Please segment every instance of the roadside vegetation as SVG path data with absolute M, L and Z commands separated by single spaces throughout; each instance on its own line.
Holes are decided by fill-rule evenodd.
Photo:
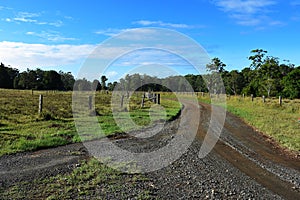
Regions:
M 253 103 L 250 97 L 232 96 L 227 98 L 226 102 L 227 106 L 227 110 L 233 114 L 238 116 L 242 118 L 245 122 L 254 127 L 259 131 L 267 135 L 272 137 L 279 145 L 288 149 L 299 153 L 300 149 L 300 100 L 298 99 L 293 100 L 287 99 L 283 99 L 282 106 L 280 106 L 278 98 L 267 98 L 265 104 L 261 98 L 254 98 Z M 210 103 L 210 99 L 207 93 L 204 97 L 199 97 L 199 100 L 206 103 Z
M 82 138 L 78 136 L 73 119 L 72 108 L 72 92 L 48 91 L 40 91 L 22 90 L 18 90 L 0 89 L 1 96 L 0 97 L 0 155 L 24 151 L 34 150 L 42 148 L 52 147 L 76 142 L 80 142 Z M 101 91 L 96 93 L 95 100 L 95 107 L 97 118 L 106 136 L 109 135 L 122 132 L 115 124 L 110 106 L 111 95 Z M 129 113 L 134 122 L 141 126 L 151 126 L 150 121 L 149 110 L 155 105 L 147 99 L 143 108 L 141 108 L 141 97 L 138 95 L 133 95 L 130 99 Z M 161 105 L 166 109 L 166 116 L 165 120 L 169 120 L 176 116 L 181 109 L 181 105 L 176 100 L 169 100 L 167 95 L 162 95 Z M 39 116 L 38 111 L 39 96 L 41 93 L 44 97 L 43 110 Z M 128 130 L 134 129 L 134 127 L 128 127 Z M 165 116 L 158 116 L 157 120 Z M 92 138 L 84 138 L 88 140 Z

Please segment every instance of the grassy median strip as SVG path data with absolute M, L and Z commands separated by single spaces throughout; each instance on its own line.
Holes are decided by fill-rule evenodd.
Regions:
M 72 106 L 72 92 L 45 91 L 13 90 L 0 89 L 0 155 L 43 148 L 58 146 L 81 141 L 83 139 L 78 136 L 73 119 Z M 110 105 L 111 101 L 111 95 L 104 92 L 96 92 L 95 99 L 95 108 L 98 121 L 106 136 L 107 135 L 123 132 L 116 124 L 112 114 Z M 156 105 L 148 100 L 145 100 L 144 108 L 141 108 L 141 95 L 135 93 L 130 99 L 128 109 L 121 112 L 129 112 L 130 116 L 134 122 L 140 126 L 147 126 L 151 125 L 150 114 L 155 108 Z M 162 95 L 161 100 L 161 105 L 166 109 L 166 115 L 158 115 L 154 116 L 154 120 L 158 120 L 162 119 L 169 120 L 173 118 L 177 115 L 181 108 L 181 104 L 174 100 L 170 100 L 168 95 Z M 43 109 L 42 114 L 38 115 L 39 95 L 43 95 Z M 128 127 L 128 130 L 134 129 L 136 127 Z M 93 137 L 89 137 L 85 139 L 93 139 Z
M 281 107 L 277 98 L 267 98 L 265 104 L 261 98 L 255 98 L 252 102 L 250 97 L 246 97 L 244 98 L 240 96 L 232 96 L 226 100 L 227 108 L 228 111 L 242 118 L 246 122 L 257 129 L 259 131 L 265 134 L 270 136 L 282 146 L 294 151 L 300 151 L 300 125 L 299 121 L 300 115 L 300 100 L 294 100 L 284 99 Z M 207 103 L 210 102 L 208 95 L 204 97 L 200 97 L 199 100 Z

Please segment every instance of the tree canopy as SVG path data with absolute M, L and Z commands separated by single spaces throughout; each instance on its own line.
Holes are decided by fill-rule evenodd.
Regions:
M 211 92 L 218 93 L 223 92 L 234 95 L 242 94 L 258 96 L 264 95 L 269 97 L 274 96 L 282 96 L 288 98 L 300 98 L 300 67 L 296 67 L 287 60 L 281 62 L 279 58 L 268 55 L 268 51 L 261 49 L 255 49 L 250 51 L 250 55 L 248 58 L 251 62 L 250 66 L 244 68 L 240 71 L 236 70 L 226 71 L 227 65 L 222 62 L 220 58 L 215 57 L 206 66 L 207 74 L 201 75 L 196 75 L 190 74 L 183 76 L 171 76 L 164 78 L 151 77 L 145 74 L 128 74 L 118 81 L 106 83 L 108 79 L 104 74 L 97 80 L 90 81 L 84 78 L 75 80 L 74 76 L 69 72 L 66 73 L 61 71 L 57 72 L 53 70 L 45 71 L 40 69 L 32 70 L 28 69 L 23 72 L 18 72 L 20 70 L 5 66 L 2 62 L 0 65 L 0 88 L 23 89 L 50 90 L 108 90 L 112 91 L 116 88 L 126 92 L 137 90 L 138 91 L 187 91 L 190 87 L 196 92 Z M 221 77 L 226 91 L 220 91 L 220 77 Z

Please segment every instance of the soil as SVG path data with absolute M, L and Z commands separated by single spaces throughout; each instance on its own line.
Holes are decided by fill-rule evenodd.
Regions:
M 290 152 L 282 148 L 271 139 L 253 128 L 234 115 L 227 113 L 224 126 L 220 137 L 217 143 L 209 154 L 200 160 L 198 155 L 209 125 L 211 117 L 211 105 L 200 103 L 201 116 L 199 125 L 193 121 L 193 112 L 200 106 L 188 101 L 183 102 L 184 108 L 179 118 L 166 124 L 159 134 L 146 138 L 133 136 L 142 135 L 160 126 L 159 125 L 143 130 L 134 132 L 129 135 L 119 135 L 108 139 L 122 148 L 135 152 L 150 152 L 158 149 L 169 143 L 174 137 L 179 127 L 179 122 L 184 116 L 189 118 L 185 122 L 185 134 L 188 134 L 192 126 L 198 126 L 198 131 L 195 139 L 184 154 L 174 162 L 161 169 L 143 174 L 147 178 L 147 182 L 138 184 L 124 192 L 127 196 L 111 194 L 111 198 L 122 199 L 135 199 L 138 191 L 149 190 L 149 198 L 156 199 L 292 199 L 300 199 L 300 159 L 299 152 Z M 27 152 L 4 156 L 0 157 L 0 188 L 4 190 L 22 181 L 29 181 L 71 172 L 81 161 L 92 157 L 82 143 L 78 143 L 59 147 L 31 152 Z M 98 144 L 99 141 L 90 141 L 88 145 Z M 93 199 L 100 196 L 88 196 Z M 112 148 L 107 151 L 113 152 Z M 74 199 L 79 198 L 74 195 Z

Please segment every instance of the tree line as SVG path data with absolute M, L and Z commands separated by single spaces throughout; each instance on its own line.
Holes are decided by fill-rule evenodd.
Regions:
M 245 68 L 241 71 L 233 70 L 229 72 L 224 69 L 226 65 L 221 62 L 224 66 L 222 68 L 219 63 L 216 63 L 217 58 L 213 59 L 213 64 L 219 66 L 219 70 L 222 76 L 226 90 L 226 93 L 231 94 L 244 94 L 248 95 L 252 94 L 255 96 L 263 96 L 271 97 L 280 96 L 288 98 L 300 98 L 300 66 L 296 67 L 287 60 L 283 60 L 285 63 L 281 63 L 278 57 L 271 56 L 267 54 L 268 52 L 262 49 L 256 49 L 251 51 L 251 56 L 247 57 L 251 62 L 250 66 Z
M 252 62 L 250 66 L 245 68 L 240 71 L 236 70 L 228 71 L 226 69 L 226 64 L 222 62 L 219 58 L 214 58 L 206 66 L 207 74 L 201 75 L 196 75 L 190 74 L 183 76 L 172 76 L 164 78 L 151 77 L 146 75 L 132 74 L 134 75 L 127 75 L 118 82 L 119 90 L 128 91 L 136 90 L 151 91 L 171 91 L 182 92 L 189 91 L 185 82 L 186 79 L 195 92 L 225 93 L 232 95 L 241 95 L 241 94 L 257 96 L 276 97 L 281 96 L 287 98 L 300 98 L 300 66 L 296 67 L 288 61 L 284 60 L 284 63 L 280 63 L 280 59 L 273 56 L 269 56 L 265 50 L 261 49 L 256 49 L 251 51 L 251 55 L 247 58 Z M 220 87 L 221 81 L 223 82 L 224 88 Z M 150 84 L 143 85 L 143 81 L 145 83 L 149 82 Z
M 57 72 L 53 70 L 45 71 L 40 69 L 32 70 L 28 69 L 23 72 L 19 72 L 19 70 L 14 68 L 8 67 L 1 63 L 0 66 L 0 88 L 15 89 L 23 89 L 46 90 L 72 90 L 75 82 L 74 76 L 69 72 L 66 73 L 62 71 Z
M 97 80 L 90 81 L 84 78 L 75 80 L 74 76 L 69 72 L 66 73 L 61 71 L 57 72 L 53 70 L 45 71 L 40 69 L 32 70 L 28 69 L 20 74 L 19 70 L 7 67 L 1 62 L 0 69 L 0 88 L 23 89 L 50 90 L 111 90 L 121 90 L 127 93 L 134 90 L 139 91 L 172 91 L 183 92 L 192 90 L 196 92 L 208 92 L 208 88 L 215 93 L 225 92 L 232 95 L 242 95 L 240 94 L 259 96 L 280 96 L 288 98 L 300 98 L 300 66 L 296 67 L 284 59 L 282 64 L 279 58 L 267 54 L 268 52 L 262 49 L 256 49 L 251 51 L 251 55 L 247 58 L 252 62 L 250 66 L 245 68 L 240 71 L 236 70 L 226 71 L 226 64 L 222 62 L 219 58 L 214 58 L 206 66 L 207 74 L 201 75 L 196 75 L 190 74 L 183 76 L 171 76 L 164 78 L 159 78 L 146 75 L 134 74 L 130 75 L 128 74 L 123 78 L 118 81 L 106 83 L 108 79 L 103 75 Z M 220 75 L 224 84 L 224 91 L 220 91 L 216 78 L 218 73 Z
M 12 68 L 1 63 L 0 66 L 0 88 L 13 89 L 22 89 L 45 90 L 56 90 L 69 91 L 74 89 L 77 90 L 106 90 L 108 89 L 113 90 L 115 84 L 116 86 L 116 82 L 106 84 L 107 78 L 104 76 L 100 77 L 101 83 L 97 80 L 91 82 L 84 78 L 82 79 L 75 79 L 71 72 L 66 72 L 60 71 L 58 72 L 54 70 L 45 71 L 38 68 L 34 70 L 28 69 L 22 73 L 17 69 Z

